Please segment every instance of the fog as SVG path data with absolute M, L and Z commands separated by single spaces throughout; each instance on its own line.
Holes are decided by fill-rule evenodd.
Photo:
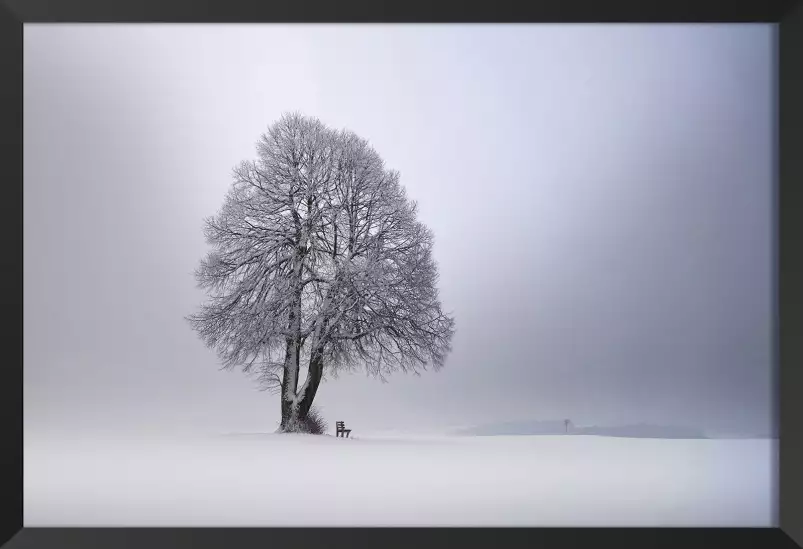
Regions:
M 344 420 L 355 430 L 437 431 L 498 421 L 571 419 L 575 424 L 680 424 L 713 432 L 769 433 L 773 422 L 774 315 L 774 27 L 767 25 L 239 25 L 24 25 L 24 411 L 26 434 L 55 432 L 273 431 L 279 419 L 278 397 L 262 392 L 242 372 L 226 372 L 183 319 L 205 300 L 191 273 L 206 251 L 201 222 L 220 208 L 237 162 L 254 157 L 258 136 L 285 111 L 297 110 L 368 138 L 420 206 L 420 217 L 434 232 L 443 306 L 457 319 L 454 348 L 443 371 L 416 376 L 394 375 L 385 383 L 356 373 L 324 382 L 315 401 L 330 421 Z

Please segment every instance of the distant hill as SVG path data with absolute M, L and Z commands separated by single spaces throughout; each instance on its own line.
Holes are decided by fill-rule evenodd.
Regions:
M 565 426 L 563 420 L 556 420 L 552 421 L 517 421 L 488 424 L 458 430 L 454 434 L 473 436 L 493 436 L 516 435 L 546 435 L 565 434 Z
M 664 425 L 636 424 L 632 425 L 608 426 L 576 426 L 570 425 L 568 435 L 587 435 L 640 438 L 691 439 L 701 439 L 708 438 L 702 430 L 688 427 Z M 454 434 L 466 436 L 501 436 L 524 435 L 567 435 L 564 420 L 548 420 L 546 421 L 517 421 L 488 424 L 458 430 Z
M 695 428 L 679 426 L 639 424 L 633 425 L 611 426 L 601 427 L 597 426 L 585 427 L 578 427 L 570 434 L 577 434 L 619 437 L 642 438 L 685 439 L 703 439 L 708 438 L 703 431 Z

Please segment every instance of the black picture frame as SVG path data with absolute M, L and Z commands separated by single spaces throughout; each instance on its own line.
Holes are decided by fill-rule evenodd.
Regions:
M 803 72 L 803 1 L 726 2 L 705 1 L 645 2 L 637 0 L 543 0 L 536 3 L 508 0 L 480 3 L 410 0 L 385 3 L 375 0 L 267 2 L 256 0 L 132 0 L 114 3 L 102 0 L 4 0 L 0 5 L 0 170 L 2 174 L 0 271 L 3 281 L 0 300 L 4 323 L 0 383 L 0 543 L 10 548 L 215 547 L 405 547 L 426 545 L 467 547 L 524 546 L 563 547 L 609 545 L 616 547 L 803 547 L 803 330 L 803 245 L 796 238 L 803 234 Z M 779 528 L 475 528 L 451 529 L 313 528 L 23 528 L 22 390 L 23 370 L 22 319 L 23 250 L 22 227 L 23 168 L 22 156 L 23 114 L 23 24 L 33 22 L 657 22 L 770 22 L 779 24 L 778 57 L 777 255 L 776 260 L 779 329 L 776 349 L 780 453 Z

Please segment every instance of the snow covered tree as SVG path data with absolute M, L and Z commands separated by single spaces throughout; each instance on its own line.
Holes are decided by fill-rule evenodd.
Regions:
M 324 375 L 364 367 L 367 373 L 381 377 L 394 370 L 417 372 L 430 366 L 438 370 L 444 363 L 454 331 L 454 319 L 442 311 L 437 289 L 438 272 L 432 254 L 433 236 L 418 219 L 415 203 L 408 199 L 397 172 L 387 169 L 377 152 L 363 139 L 350 132 L 330 130 L 317 119 L 287 113 L 264 133 L 257 144 L 257 160 L 242 162 L 234 171 L 234 181 L 219 213 L 205 221 L 205 236 L 212 249 L 195 272 L 200 287 L 208 291 L 209 301 L 187 319 L 208 347 L 215 349 L 225 368 L 241 368 L 244 372 L 257 374 L 264 388 L 273 389 L 281 395 L 281 432 L 305 431 L 306 418 Z M 301 365 L 306 365 L 307 377 L 299 388 Z

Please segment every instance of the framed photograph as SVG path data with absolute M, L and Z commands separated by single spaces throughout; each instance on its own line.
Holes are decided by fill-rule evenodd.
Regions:
M 7 1 L 0 9 L 0 76 L 4 181 L 6 353 L 0 402 L 4 438 L 0 543 L 9 548 L 59 547 L 456 546 L 803 547 L 803 413 L 800 409 L 803 304 L 800 229 L 803 123 L 803 8 L 799 2 L 662 4 L 572 2 L 459 4 L 349 2 L 308 4 L 139 2 L 133 3 Z

